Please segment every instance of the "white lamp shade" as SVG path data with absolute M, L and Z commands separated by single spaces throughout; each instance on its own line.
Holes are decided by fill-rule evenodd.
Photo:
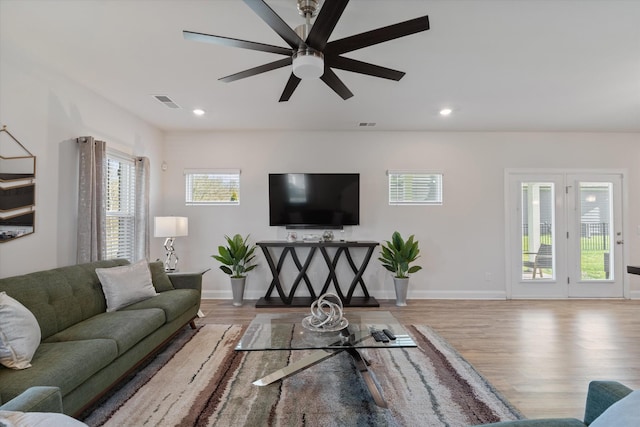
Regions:
M 154 217 L 154 237 L 169 237 L 188 236 L 188 217 L 167 216 L 165 217 Z

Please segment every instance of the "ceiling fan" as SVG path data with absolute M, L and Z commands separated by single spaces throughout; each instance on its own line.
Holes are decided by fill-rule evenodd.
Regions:
M 305 18 L 306 23 L 292 29 L 262 0 L 242 0 L 288 44 L 288 48 L 226 37 L 188 31 L 183 31 L 184 39 L 267 52 L 285 56 L 285 58 L 218 79 L 227 83 L 291 65 L 292 72 L 279 101 L 288 101 L 302 79 L 310 79 L 319 78 L 345 100 L 354 95 L 331 69 L 333 68 L 399 81 L 406 73 L 399 71 L 341 56 L 342 54 L 430 29 L 428 15 L 329 42 L 328 40 L 348 3 L 348 0 L 324 0 L 324 4 L 320 7 L 321 0 L 297 0 L 298 12 Z M 317 16 L 313 24 L 311 26 L 311 18 Z

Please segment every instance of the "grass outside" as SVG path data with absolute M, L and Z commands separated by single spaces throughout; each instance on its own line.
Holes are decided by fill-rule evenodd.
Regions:
M 581 263 L 582 279 L 587 280 L 606 279 L 606 274 L 604 268 L 604 250 L 597 251 L 591 250 L 593 251 L 582 251 Z
M 608 252 L 607 250 L 581 250 L 581 280 L 602 280 L 606 279 L 606 274 L 604 268 L 604 254 Z M 523 252 L 526 252 L 528 247 L 528 236 L 523 236 Z M 529 260 L 533 261 L 534 255 L 523 255 L 523 261 Z M 551 276 L 551 269 L 543 269 L 544 275 L 548 277 Z M 585 241 L 589 238 L 582 238 L 582 247 L 588 247 Z

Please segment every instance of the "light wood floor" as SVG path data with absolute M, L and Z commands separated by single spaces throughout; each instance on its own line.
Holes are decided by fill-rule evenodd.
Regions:
M 381 301 L 380 310 L 390 310 L 402 324 L 425 324 L 431 326 L 443 337 L 516 407 L 528 418 L 555 417 L 574 417 L 582 419 L 588 382 L 595 379 L 617 380 L 634 389 L 640 388 L 640 301 L 618 300 L 506 301 L 450 300 L 410 300 L 407 307 L 396 307 L 393 301 Z M 205 317 L 198 319 L 197 323 L 248 324 L 257 312 L 269 312 L 275 309 L 255 309 L 253 301 L 246 301 L 243 307 L 233 307 L 230 300 L 203 300 L 202 307 Z M 288 311 L 306 312 L 305 308 L 287 308 Z

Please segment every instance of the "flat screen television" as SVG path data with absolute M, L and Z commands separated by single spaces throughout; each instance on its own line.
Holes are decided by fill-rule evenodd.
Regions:
M 284 173 L 282 174 L 269 174 L 269 217 L 271 226 L 284 226 L 288 228 L 329 229 L 340 229 L 346 225 L 359 225 L 359 173 Z

